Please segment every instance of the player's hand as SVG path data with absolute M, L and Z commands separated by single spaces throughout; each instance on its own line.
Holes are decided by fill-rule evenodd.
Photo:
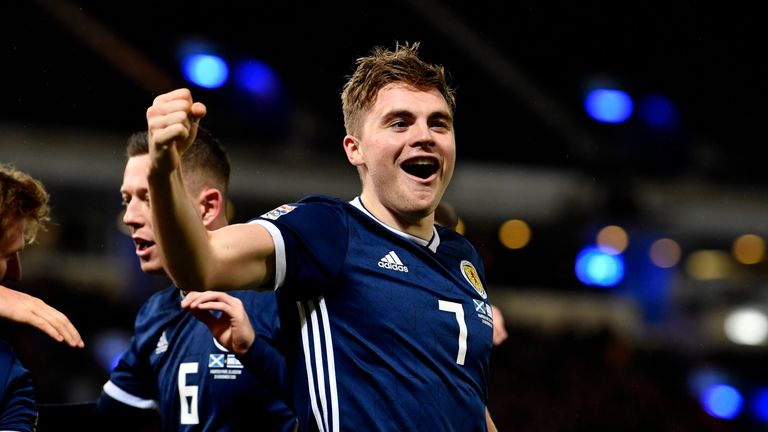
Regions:
M 493 319 L 493 345 L 498 346 L 508 338 L 508 333 L 505 326 L 505 321 L 500 309 L 494 305 L 491 305 L 492 309 Z
M 21 323 L 30 325 L 40 330 L 58 342 L 66 342 L 70 347 L 84 348 L 84 343 L 78 331 L 66 316 L 56 309 L 48 305 L 41 299 L 0 285 L 0 317 Z
M 188 292 L 181 303 L 182 308 L 188 309 L 195 317 L 207 325 L 217 341 L 237 356 L 243 354 L 248 350 L 255 340 L 255 333 L 242 301 L 238 298 L 222 292 L 211 291 L 203 292 Z M 217 311 L 221 313 L 213 313 Z
M 202 103 L 193 101 L 191 91 L 185 88 L 181 88 L 158 96 L 154 100 L 152 106 L 147 109 L 148 137 L 150 154 L 155 164 L 161 166 L 171 162 L 170 169 L 178 167 L 179 157 L 195 139 L 199 122 L 206 114 L 206 107 Z

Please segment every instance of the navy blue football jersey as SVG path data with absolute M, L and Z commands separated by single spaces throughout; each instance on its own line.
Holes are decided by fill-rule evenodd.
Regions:
M 4 342 L 0 341 L 0 431 L 17 431 L 24 432 L 33 430 L 37 420 L 37 412 L 35 404 L 33 385 L 31 375 L 28 370 L 24 368 L 10 346 Z
M 248 311 L 258 311 L 249 315 L 257 335 L 257 343 L 251 355 L 258 358 L 260 371 L 267 365 L 273 369 L 263 373 L 260 377 L 244 369 L 238 359 L 215 340 L 206 325 L 179 306 L 183 296 L 176 287 L 172 286 L 153 295 L 141 308 L 135 322 L 135 332 L 130 347 L 122 356 L 104 387 L 103 397 L 109 397 L 133 407 L 160 410 L 164 431 L 292 431 L 296 425 L 296 418 L 285 402 L 285 363 L 281 356 L 265 340 L 272 340 L 279 330 L 275 294 L 247 291 L 236 291 L 229 293 L 241 299 Z
M 358 197 L 350 203 L 335 198 L 315 195 L 279 207 L 252 221 L 268 228 L 276 247 L 275 282 L 288 374 L 294 394 L 294 408 L 303 430 L 338 431 L 486 431 L 487 378 L 492 344 L 492 312 L 486 293 L 482 261 L 474 247 L 462 236 L 447 228 L 435 227 L 429 242 L 385 226 L 367 211 Z M 259 360 L 242 357 L 247 366 Z

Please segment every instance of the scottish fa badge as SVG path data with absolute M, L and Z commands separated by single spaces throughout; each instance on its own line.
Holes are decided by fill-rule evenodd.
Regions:
M 481 296 L 484 300 L 487 298 L 487 294 L 480 279 L 477 271 L 473 264 L 467 260 L 463 260 L 460 265 L 462 273 L 464 277 Z

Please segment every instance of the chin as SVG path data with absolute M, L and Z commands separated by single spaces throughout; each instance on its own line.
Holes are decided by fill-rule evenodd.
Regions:
M 413 214 L 417 214 L 423 217 L 428 215 L 434 211 L 440 201 L 434 197 L 434 195 L 423 197 L 418 198 L 410 203 L 410 210 Z
M 144 273 L 151 274 L 161 274 L 165 273 L 162 267 L 159 263 L 145 262 L 147 263 L 141 263 L 141 269 Z

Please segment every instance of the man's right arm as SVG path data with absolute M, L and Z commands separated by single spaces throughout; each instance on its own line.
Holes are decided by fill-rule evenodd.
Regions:
M 188 89 L 179 89 L 157 97 L 147 112 L 151 158 L 152 162 L 149 178 L 150 199 L 157 240 L 164 252 L 166 270 L 180 289 L 188 291 L 227 290 L 261 286 L 272 279 L 274 263 L 274 244 L 267 230 L 257 224 L 243 224 L 228 226 L 215 231 L 206 231 L 184 187 L 180 166 L 181 154 L 194 140 L 199 120 L 206 114 L 205 106 L 193 100 Z

